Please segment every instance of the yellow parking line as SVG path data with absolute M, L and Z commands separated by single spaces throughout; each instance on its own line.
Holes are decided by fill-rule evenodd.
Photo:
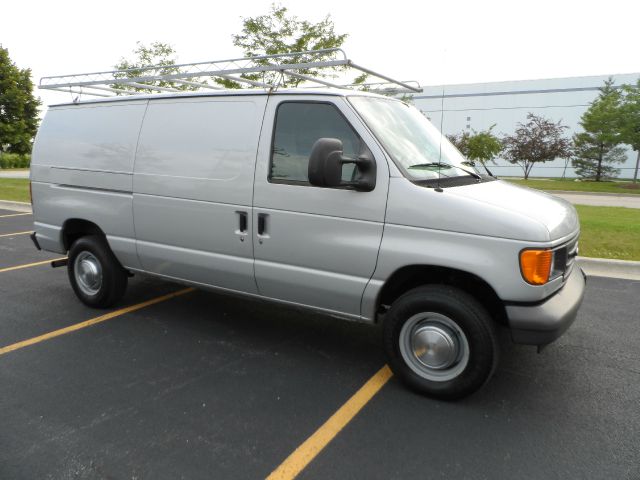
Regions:
M 30 234 L 33 232 L 31 231 L 25 231 L 21 232 L 17 232 L 6 234 L 2 234 L 1 233 L 0 238 L 4 237 L 8 237 L 21 235 Z
M 387 382 L 393 374 L 386 365 L 372 377 L 341 407 L 314 433 L 302 444 L 275 470 L 266 479 L 273 480 L 294 479 L 334 438 L 360 411 L 376 394 Z
M 0 348 L 0 355 L 2 355 L 38 343 L 84 328 L 94 325 L 131 312 L 139 310 L 148 306 L 156 304 L 190 292 L 195 288 L 187 288 L 170 294 L 165 295 L 131 306 L 124 308 L 96 317 L 92 319 L 63 328 L 35 337 Z
M 8 214 L 0 215 L 0 218 L 14 217 L 19 216 L 32 215 L 32 213 L 18 213 L 14 214 Z
M 67 258 L 68 257 L 63 257 L 59 258 L 51 259 L 47 260 L 33 263 L 25 264 L 9 267 L 2 268 L 0 269 L 0 273 L 16 270 L 47 264 L 52 262 L 53 261 L 63 260 Z

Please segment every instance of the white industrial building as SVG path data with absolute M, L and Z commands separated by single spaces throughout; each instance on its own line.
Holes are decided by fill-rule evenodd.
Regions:
M 614 79 L 614 85 L 635 84 L 640 77 L 640 73 L 549 79 L 436 86 L 423 86 L 424 91 L 413 96 L 415 106 L 419 109 L 439 128 L 446 134 L 455 134 L 472 129 L 479 131 L 486 129 L 495 124 L 493 132 L 499 136 L 513 133 L 518 122 L 526 123 L 527 113 L 531 112 L 555 121 L 561 120 L 563 124 L 568 126 L 567 136 L 572 136 L 574 132 L 580 131 L 579 121 L 581 116 L 599 93 L 598 89 L 610 77 Z M 565 160 L 557 160 L 534 166 L 531 176 L 561 177 L 565 166 Z M 498 158 L 496 166 L 489 166 L 496 175 L 509 176 L 522 176 L 522 169 Z M 620 170 L 619 178 L 631 178 L 636 164 L 636 154 L 629 146 L 626 162 L 617 166 Z M 566 177 L 575 177 L 570 162 L 566 172 Z

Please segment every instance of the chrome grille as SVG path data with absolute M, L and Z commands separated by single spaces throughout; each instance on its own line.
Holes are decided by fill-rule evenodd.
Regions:
M 575 263 L 576 258 L 578 254 L 578 237 L 576 237 L 568 243 L 565 248 L 567 252 L 566 259 L 566 263 L 564 277 L 567 278 L 571 273 Z

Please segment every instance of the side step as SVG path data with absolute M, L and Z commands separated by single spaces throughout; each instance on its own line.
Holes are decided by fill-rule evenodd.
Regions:
M 37 249 L 37 250 L 41 250 L 41 248 L 39 244 L 36 236 L 36 232 L 32 232 L 30 235 L 30 237 L 32 241 Z
M 68 263 L 68 259 L 66 258 L 63 259 L 55 260 L 51 262 L 52 269 L 53 268 L 62 267 L 67 265 Z

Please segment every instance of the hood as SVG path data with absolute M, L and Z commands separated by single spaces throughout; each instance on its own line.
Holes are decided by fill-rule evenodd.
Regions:
M 538 242 L 549 242 L 574 234 L 579 230 L 578 216 L 573 206 L 565 200 L 540 191 L 514 185 L 500 180 L 462 186 L 445 188 L 439 193 L 433 189 L 413 184 L 407 180 L 395 177 L 391 180 L 387 213 L 387 222 L 397 224 L 480 235 Z
M 574 233 L 579 227 L 579 222 L 576 210 L 571 203 L 563 199 L 541 191 L 515 185 L 499 180 L 481 184 L 471 185 L 467 188 L 452 188 L 450 193 L 457 196 L 470 199 L 500 208 L 505 208 L 534 220 L 545 226 L 549 233 L 549 240 L 556 240 Z

